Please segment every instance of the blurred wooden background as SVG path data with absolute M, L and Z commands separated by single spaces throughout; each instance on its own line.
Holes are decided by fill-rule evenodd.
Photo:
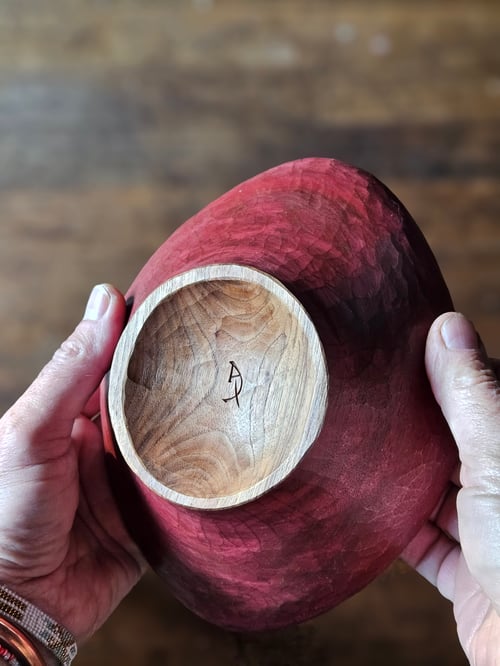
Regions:
M 500 4 L 494 0 L 41 0 L 4 0 L 0 8 L 0 407 L 2 413 L 29 382 L 80 317 L 91 285 L 107 280 L 125 290 L 141 265 L 178 224 L 234 184 L 282 161 L 310 155 L 334 156 L 372 171 L 399 195 L 420 225 L 437 256 L 458 307 L 474 320 L 491 354 L 500 357 Z M 177 604 L 152 576 L 147 576 L 98 634 L 81 651 L 78 664 L 249 666 L 350 665 L 463 666 L 466 662 L 457 642 L 450 605 L 419 577 L 398 563 L 385 575 L 343 606 L 305 625 L 269 635 L 247 637 L 228 634 L 201 622 Z

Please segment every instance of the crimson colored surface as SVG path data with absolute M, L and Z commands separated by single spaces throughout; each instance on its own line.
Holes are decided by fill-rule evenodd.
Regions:
M 179 599 L 205 619 L 236 631 L 269 629 L 303 621 L 329 609 L 366 585 L 395 560 L 433 510 L 457 461 L 453 442 L 428 385 L 423 362 L 426 333 L 436 315 L 453 308 L 448 291 L 424 237 L 400 202 L 373 176 L 333 160 L 311 158 L 278 166 L 234 188 L 182 225 L 149 260 L 128 291 L 134 310 L 154 288 L 169 278 L 190 268 L 215 263 L 238 263 L 258 268 L 277 278 L 302 302 L 315 324 L 324 347 L 329 369 L 329 404 L 322 432 L 296 470 L 280 485 L 258 499 L 236 508 L 215 512 L 185 509 L 160 499 L 138 481 L 125 466 L 116 448 L 104 409 L 104 430 L 114 488 L 128 527 L 152 565 Z

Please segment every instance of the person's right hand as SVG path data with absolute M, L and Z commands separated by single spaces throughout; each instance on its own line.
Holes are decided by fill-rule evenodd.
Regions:
M 406 550 L 402 557 L 436 586 L 444 596 L 453 601 L 459 639 L 472 666 L 500 666 L 500 401 L 499 362 L 488 359 L 472 325 L 460 314 L 448 313 L 435 320 L 428 336 L 426 354 L 426 367 L 433 391 L 457 444 L 461 464 L 459 474 L 433 516 Z

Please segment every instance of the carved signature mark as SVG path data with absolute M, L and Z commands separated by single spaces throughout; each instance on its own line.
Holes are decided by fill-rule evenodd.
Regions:
M 241 374 L 239 370 L 234 361 L 230 361 L 230 372 L 229 376 L 228 383 L 233 384 L 234 382 L 234 394 L 227 398 L 223 398 L 223 401 L 227 403 L 232 400 L 235 400 L 238 407 L 240 407 L 239 396 L 241 392 L 243 384 L 243 379 Z

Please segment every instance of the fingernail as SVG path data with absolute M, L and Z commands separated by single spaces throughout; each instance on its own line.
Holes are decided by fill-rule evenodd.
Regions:
M 475 350 L 479 348 L 479 341 L 477 332 L 469 320 L 467 320 L 462 314 L 456 313 L 446 319 L 441 328 L 441 336 L 447 348 L 451 350 Z
M 96 285 L 93 289 L 88 300 L 84 315 L 84 320 L 91 320 L 95 321 L 100 319 L 106 312 L 109 306 L 111 298 L 111 294 L 105 285 Z

